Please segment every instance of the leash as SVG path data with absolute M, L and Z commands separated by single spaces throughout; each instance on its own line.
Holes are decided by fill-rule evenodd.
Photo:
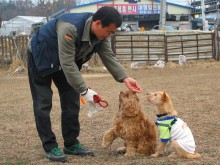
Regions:
M 100 96 L 96 95 L 94 95 L 93 98 L 95 103 L 99 104 L 101 107 L 106 108 L 108 106 L 108 102 L 105 100 L 103 100 Z
M 94 102 L 100 105 L 101 107 L 106 108 L 108 106 L 108 102 L 105 100 L 101 99 L 101 97 L 97 95 L 94 95 L 93 98 Z M 85 105 L 86 104 L 86 100 L 81 96 L 80 95 L 80 99 L 83 105 Z

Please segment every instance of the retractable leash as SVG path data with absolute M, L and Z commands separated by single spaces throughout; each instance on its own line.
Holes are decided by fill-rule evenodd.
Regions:
M 100 105 L 101 107 L 106 108 L 108 106 L 108 102 L 107 101 L 102 99 L 100 96 L 96 95 L 94 95 L 93 98 L 94 102 Z M 83 105 L 87 104 L 86 103 L 86 100 L 81 96 L 80 95 L 80 99 Z
M 101 107 L 106 108 L 108 106 L 108 102 L 107 101 L 102 99 L 100 96 L 96 95 L 94 95 L 93 98 L 94 102 L 100 105 Z
M 95 106 L 95 104 L 100 104 L 98 105 L 104 108 L 106 108 L 108 106 L 108 102 L 105 100 L 101 99 L 101 97 L 97 95 L 94 95 L 93 97 L 94 103 L 90 103 L 90 101 L 88 106 L 89 108 L 88 116 L 91 117 L 92 117 L 93 114 L 100 110 L 100 109 Z M 82 103 L 83 104 L 85 104 L 83 105 L 87 104 L 86 100 L 81 96 L 80 95 L 80 99 Z

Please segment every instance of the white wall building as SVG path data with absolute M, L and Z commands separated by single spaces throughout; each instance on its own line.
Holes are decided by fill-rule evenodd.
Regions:
M 31 25 L 34 23 L 42 22 L 46 22 L 46 17 L 42 17 L 26 16 L 17 16 L 12 19 L 8 21 L 3 23 L 2 27 L 0 29 L 0 35 L 10 35 L 11 32 L 15 32 L 17 34 L 23 33 L 28 34 L 30 34 L 31 29 Z

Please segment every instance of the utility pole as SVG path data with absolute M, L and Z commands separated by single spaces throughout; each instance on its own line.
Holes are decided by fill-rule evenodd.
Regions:
M 202 19 L 203 31 L 207 30 L 206 27 L 207 29 L 206 25 L 206 21 L 205 10 L 204 0 L 201 0 L 202 14 Z
M 151 14 L 154 14 L 154 0 L 152 0 L 152 10 Z
M 166 19 L 166 0 L 160 0 L 160 19 L 159 23 L 160 27 L 159 25 L 160 29 L 161 30 L 165 31 Z
M 218 26 L 219 28 L 219 22 L 220 24 L 219 20 L 220 18 L 219 17 L 220 11 L 218 8 L 217 11 L 217 16 L 215 24 L 215 34 L 216 48 L 216 57 L 214 57 L 218 60 L 220 60 L 220 49 L 219 40 L 220 38 L 218 28 L 219 30 Z M 218 3 L 217 7 L 219 5 Z

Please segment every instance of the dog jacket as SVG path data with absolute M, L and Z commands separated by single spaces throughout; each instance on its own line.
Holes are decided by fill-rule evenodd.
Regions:
M 178 118 L 175 116 L 167 116 L 169 117 L 159 118 L 157 119 L 156 123 L 159 129 L 161 142 L 166 142 L 176 140 L 179 145 L 186 151 L 190 153 L 194 154 L 195 150 L 195 141 L 191 131 L 185 122 L 179 118 Z

